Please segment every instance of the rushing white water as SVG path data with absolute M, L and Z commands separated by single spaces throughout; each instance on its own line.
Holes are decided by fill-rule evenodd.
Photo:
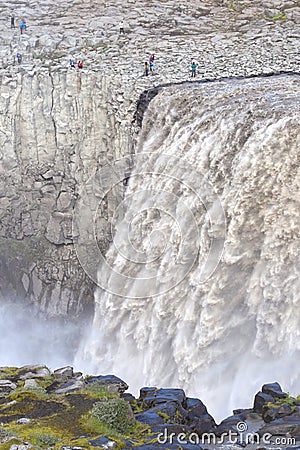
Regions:
M 300 347 L 299 333 L 300 271 L 300 138 L 299 134 L 300 112 L 300 79 L 297 75 L 214 83 L 164 89 L 150 104 L 144 119 L 135 166 L 127 187 L 125 198 L 116 211 L 114 241 L 98 274 L 100 287 L 95 294 L 96 308 L 92 329 L 77 357 L 77 364 L 91 372 L 113 373 L 124 378 L 133 390 L 144 385 L 183 387 L 189 395 L 201 398 L 217 418 L 229 413 L 233 407 L 249 406 L 253 395 L 263 383 L 278 380 L 286 390 L 300 391 L 300 376 L 297 364 Z

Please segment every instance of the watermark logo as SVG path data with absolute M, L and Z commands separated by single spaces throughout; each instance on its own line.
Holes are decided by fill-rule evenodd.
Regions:
M 172 444 L 176 443 L 182 445 L 212 445 L 216 448 L 224 448 L 223 445 L 238 445 L 242 447 L 249 445 L 254 445 L 285 446 L 284 448 L 288 445 L 296 445 L 296 440 L 294 437 L 282 436 L 273 436 L 269 433 L 265 433 L 261 434 L 257 432 L 252 432 L 248 431 L 248 426 L 246 422 L 241 421 L 236 424 L 236 431 L 229 430 L 218 436 L 212 432 L 204 433 L 201 436 L 196 433 L 178 433 L 180 434 L 172 433 L 168 434 L 167 428 L 157 436 L 157 442 L 160 444 Z
M 205 175 L 181 158 L 159 153 L 144 153 L 126 157 L 99 169 L 95 173 L 81 189 L 74 209 L 73 222 L 73 240 L 79 261 L 90 278 L 101 288 L 115 295 L 141 298 L 165 293 L 181 283 L 191 272 L 196 264 L 199 269 L 193 280 L 194 285 L 203 283 L 211 276 L 218 266 L 223 250 L 226 230 L 225 215 L 219 198 Z M 101 245 L 104 230 L 110 241 L 109 249 L 103 249 Z M 134 283 L 135 289 L 130 289 Z

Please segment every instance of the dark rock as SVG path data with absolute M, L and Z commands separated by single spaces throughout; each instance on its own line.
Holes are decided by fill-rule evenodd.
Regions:
M 217 426 L 212 416 L 208 415 L 207 409 L 201 400 L 193 398 L 186 398 L 186 405 L 187 413 L 185 421 L 193 431 L 200 435 L 211 430 Z
M 125 445 L 127 446 L 122 448 L 125 449 L 130 449 L 134 447 L 135 448 L 136 448 L 131 441 L 127 440 L 125 440 Z
M 68 366 L 54 370 L 54 377 L 56 381 L 64 381 L 68 379 L 70 379 L 74 376 L 73 372 L 73 368 L 71 366 Z
M 175 437 L 175 435 L 183 434 L 187 435 L 190 434 L 191 430 L 188 426 L 180 424 L 160 424 L 162 425 L 157 425 L 151 426 L 151 429 L 153 433 L 168 433 L 170 436 L 173 432 Z
M 266 433 L 270 433 L 273 436 L 285 436 L 288 432 L 291 436 L 295 436 L 300 434 L 300 417 L 291 415 L 275 420 L 261 428 L 258 432 L 261 436 Z
M 156 387 L 144 387 L 140 389 L 140 395 L 139 400 L 143 400 L 145 398 L 151 393 L 153 394 L 154 393 L 158 390 Z
M 238 425 L 239 423 L 244 425 L 245 424 L 247 430 L 246 416 L 247 417 L 248 417 L 248 413 L 240 413 L 242 414 L 237 414 L 230 416 L 225 419 L 215 428 L 210 431 L 214 433 L 215 435 L 219 437 L 220 436 L 224 433 L 228 434 L 229 431 L 233 433 L 238 436 L 239 435 L 241 431 L 246 431 L 244 430 L 238 429 Z
M 274 403 L 275 399 L 270 395 L 265 393 L 259 392 L 258 392 L 255 397 L 254 404 L 253 408 L 254 412 L 261 414 L 263 409 L 263 406 L 268 404 L 269 403 Z
M 300 407 L 299 406 L 295 406 L 293 412 L 293 414 L 298 415 L 300 415 Z
M 106 375 L 104 376 L 100 375 L 98 376 L 94 376 L 86 377 L 85 381 L 86 381 L 87 384 L 97 383 L 97 385 L 102 386 L 110 392 L 112 393 L 116 393 L 118 392 L 122 393 L 126 390 L 128 389 L 128 385 L 122 380 L 114 375 Z
M 136 420 L 149 425 L 164 424 L 174 421 L 177 413 L 177 404 L 174 402 L 168 402 L 166 403 L 149 409 L 141 413 L 135 415 Z
M 293 409 L 292 406 L 288 405 L 283 405 L 279 407 L 269 407 L 265 406 L 263 407 L 262 416 L 264 420 L 266 423 L 270 423 L 270 422 L 280 418 L 283 417 L 291 415 L 293 413 Z
M 47 393 L 61 394 L 65 394 L 79 390 L 83 388 L 85 384 L 82 380 L 73 379 L 64 383 L 60 382 L 57 381 L 53 383 L 46 389 Z
M 207 414 L 207 409 L 206 407 L 201 400 L 194 398 L 187 398 L 186 401 L 186 409 L 190 418 L 199 417 L 203 416 L 203 415 Z
M 189 425 L 196 434 L 201 435 L 204 433 L 211 432 L 216 428 L 216 424 L 213 418 L 208 414 L 205 415 L 200 418 L 199 418 Z
M 211 430 L 211 429 L 216 427 L 216 424 L 212 416 L 208 414 L 207 409 L 201 400 L 193 398 L 187 398 L 186 403 L 187 414 L 186 419 L 186 423 L 196 432 L 200 435 Z
M 132 394 L 128 393 L 125 393 L 121 395 L 121 399 L 122 398 L 127 401 L 131 404 L 133 404 L 136 400 L 136 399 Z
M 281 386 L 276 382 L 272 383 L 269 383 L 262 386 L 262 392 L 271 396 L 276 399 L 277 398 L 281 399 L 287 397 L 287 394 L 283 392 Z
M 248 415 L 248 414 L 253 412 L 253 409 L 235 409 L 237 410 L 233 410 L 233 414 L 236 415 L 242 415 L 240 414 L 246 415 L 244 414 Z
M 171 401 L 175 402 L 179 405 L 184 407 L 186 402 L 186 397 L 184 391 L 181 389 L 164 389 L 148 388 L 144 388 L 140 390 L 141 394 L 139 401 L 141 401 L 142 399 L 143 405 L 150 407 L 163 403 Z
M 136 121 L 139 127 L 141 127 L 143 119 L 144 114 L 151 100 L 160 92 L 161 88 L 162 87 L 155 87 L 144 91 L 140 96 L 135 114 L 134 115 L 134 121 Z

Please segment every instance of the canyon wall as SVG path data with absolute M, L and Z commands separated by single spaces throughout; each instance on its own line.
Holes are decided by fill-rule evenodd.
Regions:
M 73 246 L 72 213 L 81 186 L 99 169 L 132 150 L 130 123 L 124 119 L 124 109 L 135 108 L 123 97 L 116 111 L 118 91 L 117 82 L 112 90 L 109 80 L 99 74 L 90 75 L 66 71 L 54 72 L 43 71 L 35 74 L 19 73 L 17 77 L 3 77 L 1 81 L 0 186 L 1 286 L 2 296 L 24 298 L 49 315 L 77 315 L 93 306 L 93 284 L 80 266 Z M 104 251 L 109 244 L 108 228 L 110 211 L 114 211 L 114 197 L 108 196 L 102 215 L 102 234 L 99 238 L 99 246 Z

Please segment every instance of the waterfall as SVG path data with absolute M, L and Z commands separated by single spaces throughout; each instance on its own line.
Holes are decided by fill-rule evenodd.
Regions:
M 184 388 L 188 394 L 202 399 L 218 419 L 234 408 L 249 406 L 252 396 L 263 383 L 277 380 L 282 383 L 285 390 L 300 391 L 300 374 L 296 366 L 299 354 L 300 260 L 300 151 L 299 125 L 300 121 L 299 75 L 283 75 L 275 77 L 193 84 L 164 88 L 150 103 L 144 118 L 138 146 L 124 198 L 119 200 L 114 216 L 113 241 L 98 270 L 98 287 L 95 293 L 95 314 L 93 324 L 77 356 L 77 364 L 91 372 L 113 373 L 124 378 L 133 390 L 145 385 Z

